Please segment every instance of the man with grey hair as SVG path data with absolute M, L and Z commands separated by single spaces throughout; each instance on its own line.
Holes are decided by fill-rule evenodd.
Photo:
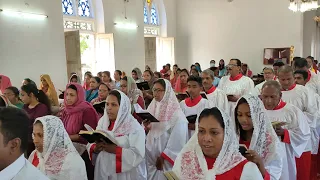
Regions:
M 218 89 L 213 85 L 214 81 L 214 72 L 208 68 L 201 73 L 201 75 L 203 87 L 206 93 L 207 98 L 209 102 L 209 106 L 210 108 L 214 107 L 218 107 L 219 108 L 225 112 L 229 112 L 229 108 L 227 96 L 226 95 L 222 90 Z
M 285 102 L 290 103 L 294 105 L 300 109 L 308 118 L 308 122 L 311 133 L 311 140 L 309 141 L 304 153 L 296 161 L 297 169 L 302 169 L 302 171 L 298 171 L 298 176 L 298 177 L 308 179 L 307 172 L 310 177 L 311 161 L 311 154 L 318 154 L 319 139 L 319 135 L 317 131 L 317 124 L 320 120 L 320 116 L 319 109 L 316 102 L 315 98 L 316 94 L 309 89 L 303 86 L 295 84 L 294 73 L 292 67 L 285 65 L 279 69 L 278 74 L 279 74 L 278 78 L 282 88 L 282 97 Z M 300 173 L 304 175 L 299 174 Z
M 252 91 L 251 94 L 254 95 L 260 95 L 262 87 L 266 82 L 271 80 L 275 80 L 276 78 L 273 68 L 269 67 L 265 67 L 263 70 L 264 81 L 257 85 L 255 87 Z
M 281 177 L 280 179 L 297 179 L 297 171 L 300 176 L 302 169 L 296 169 L 296 162 L 295 157 L 300 157 L 304 152 L 307 146 L 311 136 L 310 129 L 308 123 L 308 118 L 300 109 L 293 105 L 282 100 L 282 95 L 281 88 L 280 84 L 276 81 L 270 80 L 262 86 L 261 96 L 260 96 L 266 109 L 266 112 L 272 123 L 279 123 L 278 125 L 274 125 L 275 132 L 281 139 L 281 145 L 285 150 L 280 152 L 283 158 L 282 163 L 283 163 Z

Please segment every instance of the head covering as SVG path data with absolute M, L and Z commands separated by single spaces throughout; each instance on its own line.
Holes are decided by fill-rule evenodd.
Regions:
M 2 93 L 6 90 L 5 89 L 11 86 L 12 86 L 10 78 L 4 75 L 0 75 L 1 78 L 0 83 L 1 81 L 0 85 L 0 89 Z
M 36 83 L 32 80 L 29 78 L 25 78 L 24 80 L 31 84 L 35 85 L 36 87 Z
M 240 163 L 245 160 L 239 151 L 239 144 L 230 118 L 228 115 L 219 109 L 223 118 L 224 124 L 225 125 L 224 132 L 224 138 L 222 147 L 212 169 L 208 169 L 205 157 L 200 146 L 198 142 L 198 127 L 197 125 L 195 133 L 181 151 L 174 163 L 173 171 L 175 172 L 180 179 L 207 179 L 214 180 L 216 175 L 222 174 L 230 170 L 236 166 Z
M 274 160 L 282 160 L 278 152 L 277 154 L 277 146 L 279 147 L 280 142 L 272 126 L 271 122 L 267 116 L 264 106 L 262 102 L 257 96 L 249 95 L 245 95 L 240 98 L 237 103 L 237 104 L 236 108 L 240 99 L 244 98 L 247 102 L 249 104 L 251 117 L 253 125 L 253 132 L 251 140 L 249 149 L 256 151 L 263 160 L 266 167 L 269 163 Z M 235 118 L 236 116 L 237 111 L 235 112 Z
M 36 119 L 35 123 L 41 122 L 43 129 L 43 153 L 36 152 L 39 159 L 39 163 L 38 168 L 46 175 L 51 179 L 73 179 L 70 174 L 72 173 L 72 169 L 79 166 L 79 164 L 73 164 L 79 162 L 74 159 L 77 157 L 81 159 L 66 131 L 62 122 L 59 118 L 54 116 L 49 115 L 42 117 Z M 77 171 L 77 174 L 81 173 L 86 177 L 84 162 L 82 171 Z
M 136 67 L 136 68 L 133 69 L 133 72 L 134 70 L 137 74 L 138 79 L 134 81 L 138 81 L 143 82 L 142 75 L 142 73 L 140 69 Z
M 9 107 L 7 106 L 13 107 L 17 107 L 15 106 L 10 102 L 8 98 L 7 99 L 4 95 L 0 95 L 0 99 L 1 97 L 2 99 L 5 103 L 5 107 Z
M 77 80 L 77 83 L 81 84 L 80 77 L 75 73 L 71 75 L 69 79 L 69 83 L 73 83 L 70 81 L 74 78 L 78 79 Z
M 141 91 L 141 90 L 138 89 L 134 79 L 132 77 L 128 77 L 127 75 L 127 95 L 131 103 L 133 104 L 137 103 L 137 101 L 139 97 L 139 96 L 143 97 L 143 95 Z
M 120 105 L 113 129 L 111 131 L 115 137 L 121 136 L 133 133 L 144 129 L 142 127 L 138 122 L 131 114 L 131 104 L 129 98 L 122 92 L 118 90 L 115 90 L 119 92 L 121 96 Z M 105 112 L 103 116 L 99 121 L 98 123 L 97 130 L 108 131 L 109 131 L 108 128 L 111 123 L 107 113 L 107 108 L 105 108 Z
M 48 74 L 44 74 L 40 76 L 40 79 L 44 79 L 47 83 L 48 84 L 48 88 L 46 94 L 48 97 L 50 101 L 53 106 L 59 106 L 58 96 L 53 83 L 49 75 Z M 44 87 L 42 83 L 42 82 L 40 82 L 40 86 L 39 89 L 42 90 L 47 87 Z
M 67 105 L 67 100 L 66 96 L 67 94 L 65 91 L 64 96 L 64 108 L 61 113 L 61 118 L 63 122 L 65 127 L 69 134 L 73 134 L 78 133 L 76 129 L 78 129 L 80 125 L 81 127 L 83 122 L 78 120 L 82 118 L 84 110 L 88 109 L 92 109 L 92 111 L 94 111 L 96 116 L 92 117 L 92 121 L 97 121 L 99 120 L 98 115 L 93 107 L 90 103 L 85 101 L 85 92 L 81 85 L 77 83 L 71 83 L 66 86 L 67 90 L 70 85 L 74 85 L 77 89 L 77 102 L 76 102 L 72 105 Z
M 178 120 L 186 121 L 185 116 L 182 111 L 179 103 L 169 81 L 165 79 L 161 79 L 165 81 L 165 93 L 161 101 L 157 102 L 154 98 L 152 101 L 149 106 L 147 110 L 151 114 L 158 120 L 161 122 L 159 123 L 154 123 L 153 122 L 151 131 L 149 133 L 148 137 L 158 138 L 159 137 L 166 131 L 175 125 Z M 173 118 L 176 117 L 178 116 L 181 118 Z

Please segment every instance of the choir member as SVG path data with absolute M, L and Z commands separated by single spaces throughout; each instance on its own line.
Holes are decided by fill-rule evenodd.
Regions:
M 217 107 L 225 112 L 229 112 L 229 106 L 227 97 L 225 93 L 221 90 L 217 88 L 213 85 L 213 83 L 215 80 L 214 73 L 212 70 L 208 69 L 206 70 L 204 70 L 201 75 L 202 77 L 202 81 L 203 87 L 205 91 L 207 98 L 209 102 L 209 107 Z
M 274 80 L 276 79 L 276 77 L 273 69 L 269 67 L 265 67 L 263 70 L 264 81 L 257 85 L 255 87 L 252 91 L 251 94 L 254 95 L 260 95 L 262 87 L 267 81 Z
M 222 90 L 226 93 L 229 103 L 230 111 L 229 109 L 230 114 L 233 114 L 234 108 L 238 99 L 242 96 L 251 92 L 254 87 L 254 82 L 249 77 L 245 76 L 241 73 L 241 61 L 238 59 L 231 59 L 227 67 L 228 72 L 230 75 L 222 77 L 219 84 L 218 88 Z
M 275 80 L 277 80 L 278 76 L 278 69 L 283 66 L 286 65 L 281 61 L 277 61 L 279 62 L 275 62 L 273 65 L 273 69 L 276 77 Z
M 174 164 L 173 171 L 180 179 L 191 180 L 209 179 L 224 180 L 262 180 L 263 178 L 257 166 L 243 157 L 239 151 L 239 144 L 237 140 L 236 134 L 233 128 L 233 123 L 228 115 L 216 107 L 210 109 L 206 109 L 201 112 L 199 119 L 199 123 L 195 133 L 179 154 Z
M 99 121 L 97 128 L 97 130 L 107 132 L 113 135 L 116 141 L 116 144 L 112 144 L 104 142 L 100 142 L 92 144 L 88 144 L 87 147 L 90 157 L 95 167 L 95 180 L 106 180 L 104 179 L 113 180 L 141 180 L 146 179 L 146 169 L 144 161 L 145 153 L 145 132 L 143 128 L 131 114 L 131 104 L 129 99 L 125 94 L 118 90 L 112 90 L 106 100 L 106 106 L 104 116 Z
M 245 155 L 248 160 L 256 163 L 261 173 L 265 180 L 277 180 L 280 178 L 282 170 L 282 158 L 280 153 L 284 150 L 281 146 L 278 138 L 265 111 L 262 101 L 256 96 L 249 95 L 245 95 L 240 98 L 237 103 L 234 114 L 236 131 L 239 137 L 240 144 L 243 144 L 249 149 Z
M 37 118 L 34 124 L 33 133 L 33 141 L 35 145 L 36 149 L 30 154 L 29 161 L 43 173 L 51 179 L 58 180 L 68 180 L 66 179 L 75 180 L 87 180 L 87 176 L 85 164 L 81 157 L 73 145 L 67 133 L 61 120 L 54 116 L 42 116 L 44 117 Z
M 17 108 L 7 107 L 9 108 L 0 108 L 0 171 L 0 179 L 3 180 L 50 180 L 48 178 L 25 159 L 24 154 L 28 147 L 28 133 L 29 119 L 26 113 L 21 110 Z
M 296 161 L 297 169 L 303 169 L 303 171 L 297 171 L 297 180 L 304 179 L 310 179 L 311 159 L 311 152 L 316 155 L 318 151 L 319 140 L 319 136 L 316 129 L 316 124 L 319 119 L 319 110 L 316 101 L 314 97 L 316 94 L 307 88 L 303 86 L 295 84 L 294 79 L 294 73 L 292 67 L 285 65 L 279 69 L 278 74 L 279 72 L 279 82 L 282 88 L 282 97 L 285 102 L 293 104 L 306 114 L 308 118 L 308 123 L 310 128 L 311 134 L 311 138 L 306 148 L 304 153 Z
M 294 63 L 295 67 L 295 70 L 303 70 L 307 72 L 308 74 L 308 75 L 305 86 L 309 88 L 311 90 L 319 95 L 320 95 L 320 83 L 319 76 L 317 75 L 313 72 L 308 69 L 308 62 L 303 58 L 299 58 L 301 59 L 296 59 Z
M 180 106 L 183 112 L 187 118 L 191 116 L 195 115 L 199 116 L 203 109 L 209 107 L 209 102 L 208 100 L 203 98 L 200 93 L 203 89 L 201 77 L 192 75 L 188 77 L 187 82 L 187 92 L 189 93 L 190 97 L 189 97 L 184 100 L 180 102 Z M 194 132 L 196 123 L 189 123 L 188 125 L 189 133 L 188 131 L 189 136 L 189 140 L 190 139 Z
M 146 123 L 144 124 L 148 132 L 147 136 L 146 145 L 146 158 L 148 174 L 148 179 L 157 180 L 167 180 L 163 174 L 164 171 L 170 171 L 178 154 L 181 150 L 187 141 L 188 132 L 187 129 L 188 122 L 179 105 L 179 103 L 169 81 L 164 79 L 160 79 L 154 82 L 153 91 L 154 98 L 153 100 L 148 108 L 148 112 L 149 112 L 160 122 Z
M 280 152 L 283 159 L 283 166 L 280 180 L 286 180 L 297 179 L 297 171 L 302 171 L 305 169 L 297 169 L 296 166 L 295 157 L 300 157 L 304 151 L 306 147 L 311 135 L 310 130 L 308 123 L 308 119 L 299 108 L 289 103 L 284 102 L 281 98 L 282 97 L 281 88 L 280 84 L 276 81 L 268 81 L 263 85 L 261 94 L 261 98 L 267 111 L 266 111 L 268 116 L 272 122 L 284 122 L 283 126 L 276 125 L 275 129 L 277 134 L 281 139 L 281 145 L 285 150 Z

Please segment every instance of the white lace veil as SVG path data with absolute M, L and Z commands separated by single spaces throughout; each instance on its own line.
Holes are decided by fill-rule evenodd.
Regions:
M 160 136 L 166 131 L 175 125 L 178 120 L 186 121 L 187 122 L 186 118 L 181 109 L 178 101 L 169 81 L 165 79 L 161 79 L 165 81 L 165 93 L 162 100 L 158 103 L 154 98 L 152 101 L 149 106 L 147 110 L 151 114 L 158 120 L 161 122 L 159 123 L 152 123 L 152 128 L 148 135 L 148 137 L 158 138 Z
M 266 113 L 264 106 L 262 102 L 257 96 L 250 95 L 247 95 L 243 96 L 239 99 L 243 98 L 248 102 L 250 109 L 251 117 L 253 124 L 254 131 L 253 132 L 251 140 L 249 149 L 254 150 L 258 153 L 263 160 L 265 165 L 267 165 L 273 160 L 277 159 L 281 159 L 281 158 L 277 152 L 277 145 L 279 148 L 279 140 Z
M 120 105 L 115 123 L 115 124 L 112 131 L 115 137 L 120 136 L 121 136 L 136 132 L 138 130 L 143 130 L 143 129 L 136 119 L 131 115 L 131 104 L 129 98 L 122 92 L 118 90 L 115 90 L 120 93 L 121 96 Z M 105 108 L 104 113 L 104 114 L 101 118 L 98 123 L 97 130 L 108 131 L 108 128 L 110 124 L 110 122 L 109 118 L 107 114 L 107 108 Z
M 224 112 L 217 108 L 221 113 L 225 125 L 224 132 L 224 139 L 222 147 L 220 152 L 216 160 L 212 169 L 208 170 L 207 164 L 204 155 L 198 142 L 198 126 L 194 134 L 179 154 L 176 160 L 174 165 L 173 170 L 181 179 L 206 179 L 215 180 L 215 176 L 222 174 L 230 170 L 236 166 L 245 159 L 239 152 L 239 144 L 237 139 L 236 134 L 232 127 L 233 127 L 230 117 Z
M 74 154 L 74 156 L 80 156 L 73 145 L 71 139 L 66 131 L 62 122 L 58 117 L 49 115 L 42 117 L 36 119 L 35 123 L 40 122 L 42 123 L 44 135 L 43 139 L 43 152 L 41 153 L 37 152 L 39 160 L 39 164 L 38 166 L 42 172 L 44 172 L 51 179 L 63 179 L 63 177 L 70 177 L 63 173 L 67 172 L 62 168 L 67 168 L 69 167 L 63 166 L 66 161 L 67 156 Z M 70 164 L 70 162 L 67 163 Z

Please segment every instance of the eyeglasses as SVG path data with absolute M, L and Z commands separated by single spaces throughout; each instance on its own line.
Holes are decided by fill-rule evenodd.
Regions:
M 159 93 L 164 91 L 166 90 L 158 89 L 152 89 L 153 93 Z

